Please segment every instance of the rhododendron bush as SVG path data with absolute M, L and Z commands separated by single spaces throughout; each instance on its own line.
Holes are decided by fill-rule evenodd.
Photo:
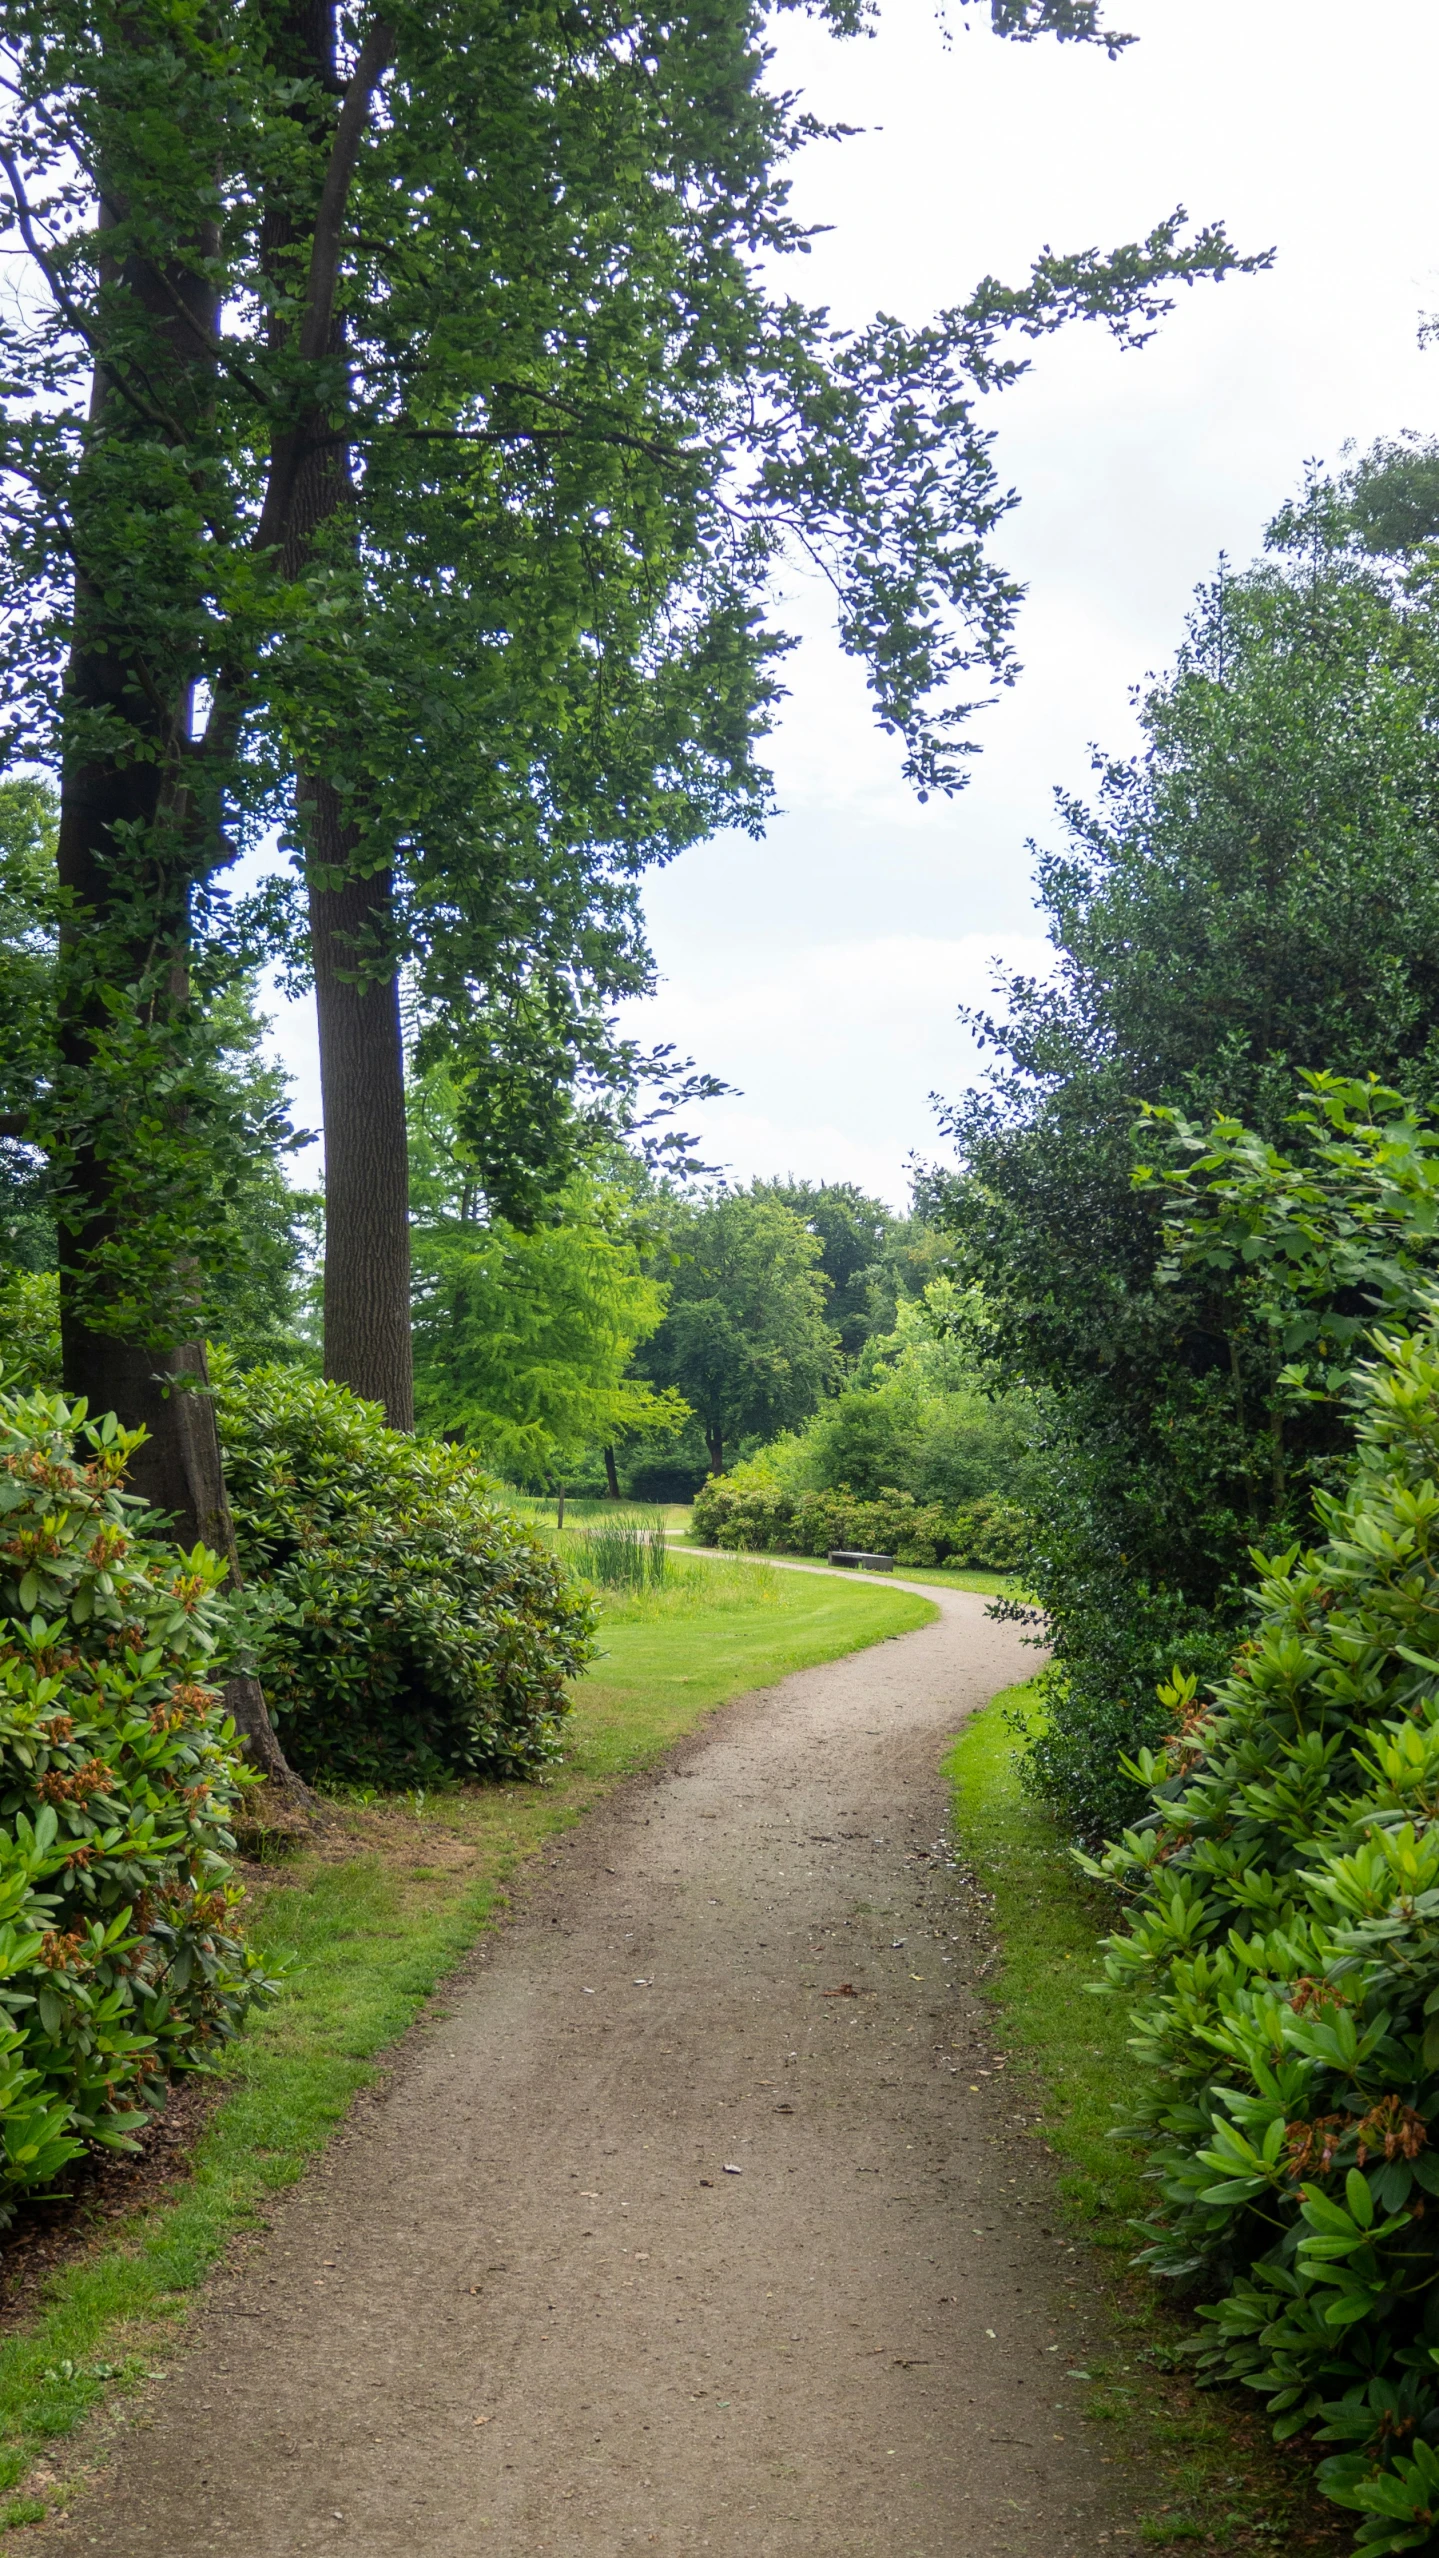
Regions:
M 1109 1982 L 1133 2004 L 1142 2096 L 1127 2132 L 1147 2149 L 1158 2194 L 1144 2254 L 1154 2271 L 1205 2290 L 1196 2354 L 1205 2373 L 1262 2391 L 1281 2437 L 1309 2430 L 1331 2449 L 1318 2474 L 1326 2493 L 1364 2516 L 1357 2544 L 1369 2553 L 1439 2547 L 1439 1317 L 1382 1338 L 1354 1388 L 1360 1453 L 1346 1494 L 1318 1498 L 1322 1543 L 1260 1562 L 1260 1621 L 1209 1702 L 1181 1677 L 1162 1692 L 1176 1729 L 1169 1745 L 1132 1763 L 1150 1792 L 1148 1817 L 1089 1867 L 1132 1896 L 1128 1923 L 1106 1945 Z
M 216 1588 L 225 1567 L 202 1547 L 187 1556 L 141 1532 L 123 1474 L 139 1434 L 85 1421 L 84 1408 L 42 1393 L 0 1396 L 0 2217 L 22 2188 L 44 2186 L 85 2149 L 130 2146 L 175 2070 L 207 2065 L 269 1987 L 238 1926 L 228 1815 L 246 1781 L 212 1673 L 224 1616 Z

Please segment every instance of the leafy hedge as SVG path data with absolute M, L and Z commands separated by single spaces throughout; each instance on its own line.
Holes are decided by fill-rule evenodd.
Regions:
M 238 1547 L 254 1609 L 250 1631 L 256 1664 L 288 1758 L 306 1776 L 386 1784 L 430 1782 L 441 1776 L 527 1776 L 558 1755 L 566 1683 L 592 1653 L 592 1602 L 534 1534 L 497 1503 L 492 1482 L 465 1450 L 391 1431 L 377 1408 L 344 1390 L 274 1366 L 239 1375 L 221 1356 L 216 1363 L 217 1403 Z
M 1131 2134 L 1149 2149 L 1160 2194 L 1145 2255 L 1157 2273 L 1218 2288 L 1203 2308 L 1202 2368 L 1263 2392 L 1282 2438 L 1311 2426 L 1335 2451 L 1318 2472 L 1325 2493 L 1365 2516 L 1357 2544 L 1368 2553 L 1439 2547 L 1439 1316 L 1413 1333 L 1384 1339 L 1356 1382 L 1360 1454 L 1345 1497 L 1319 1496 L 1323 1544 L 1260 1563 L 1260 1624 L 1207 1706 L 1183 1678 L 1164 1693 L 1180 1728 L 1164 1752 L 1143 1754 L 1132 1771 L 1152 1788 L 1148 1818 L 1090 1867 L 1136 1895 L 1126 1930 L 1107 1941 L 1108 1979 L 1131 2002 L 1147 2081 Z
M 1024 1515 L 1013 1505 L 991 1497 L 952 1510 L 896 1490 L 883 1490 L 875 1500 L 858 1501 L 847 1490 L 788 1492 L 776 1483 L 752 1480 L 737 1484 L 724 1477 L 711 1477 L 694 1501 L 693 1530 L 703 1543 L 748 1551 L 785 1551 L 818 1557 L 840 1546 L 893 1553 L 900 1563 L 928 1567 L 944 1562 L 997 1570 L 1011 1569 L 1019 1560 L 1025 1537 Z
M 162 2097 L 168 2072 L 206 2065 L 256 2001 L 270 1993 L 237 1923 L 227 1815 L 245 1780 L 211 1675 L 223 1617 L 215 1592 L 223 1567 L 201 1547 L 187 1557 L 136 1532 L 137 1504 L 121 1487 L 136 1439 L 112 1420 L 85 1426 L 83 1406 L 39 1392 L 0 1395 L 0 2034 L 0 2220 L 22 2188 L 46 2185 L 87 2147 L 125 2148 Z

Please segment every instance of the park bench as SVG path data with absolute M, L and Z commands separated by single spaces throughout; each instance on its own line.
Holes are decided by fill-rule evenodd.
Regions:
M 828 1562 L 834 1566 L 893 1572 L 895 1556 L 848 1549 L 838 1549 L 829 1551 Z

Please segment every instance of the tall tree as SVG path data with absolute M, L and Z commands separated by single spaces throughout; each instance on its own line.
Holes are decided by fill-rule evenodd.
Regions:
M 774 1195 L 801 1217 L 820 1242 L 820 1268 L 829 1285 L 828 1316 L 844 1359 L 853 1360 L 874 1334 L 892 1331 L 895 1320 L 895 1276 L 889 1253 L 902 1223 L 882 1202 L 867 1196 L 853 1183 L 774 1182 Z
M 1124 1821 L 1134 1801 L 1117 1756 L 1154 1736 L 1157 1686 L 1175 1662 L 1206 1676 L 1227 1659 L 1250 1575 L 1250 1547 L 1305 1534 L 1314 1430 L 1274 1393 L 1285 1349 L 1197 1265 L 1157 1279 L 1162 1237 L 1158 1187 L 1135 1188 L 1137 1104 L 1172 1105 L 1199 1122 L 1227 1112 L 1282 1145 L 1301 1068 L 1379 1074 L 1428 1098 L 1439 1074 L 1439 781 L 1431 718 L 1439 661 L 1429 604 L 1356 543 L 1348 490 L 1318 487 L 1279 519 L 1267 561 L 1202 589 L 1184 648 L 1143 706 L 1144 753 L 1104 768 L 1097 804 L 1062 803 L 1068 846 L 1040 858 L 1039 885 L 1057 961 L 1051 978 L 1011 982 L 1004 1011 L 976 1025 L 999 1061 L 990 1083 L 951 1111 L 962 1171 L 936 1187 L 960 1273 L 982 1285 L 985 1340 L 1009 1379 L 1039 1391 L 1042 1439 L 1030 1579 L 1055 1631 L 1059 1668 L 1050 1726 L 1032 1753 L 1037 1781 L 1086 1828 Z
M 968 668 L 1007 674 L 1015 591 L 983 543 L 1005 507 L 974 404 L 1025 369 L 1013 344 L 1090 313 L 1138 340 L 1183 280 L 1236 264 L 1219 233 L 1184 242 L 1178 219 L 1114 257 L 1044 258 L 1022 288 L 992 284 L 918 332 L 886 320 L 852 335 L 764 289 L 760 261 L 797 243 L 782 170 L 805 119 L 763 88 L 763 14 L 740 0 L 695 17 L 471 0 L 348 12 L 320 0 L 5 0 L 0 216 L 35 283 L 3 320 L 10 749 L 61 762 L 61 1071 L 31 1132 L 48 1148 L 59 1221 L 67 1382 L 149 1430 L 143 1486 L 188 1529 L 230 1542 L 201 1347 L 220 1235 L 209 1009 L 228 962 L 217 889 L 238 843 L 295 796 L 312 889 L 334 897 L 335 1020 L 375 1024 L 393 1061 L 395 948 L 443 946 L 452 978 L 498 973 L 577 842 L 581 884 L 611 843 L 639 859 L 663 833 L 649 801 L 620 820 L 615 777 L 647 771 L 694 809 L 727 804 L 769 682 L 756 599 L 782 539 L 797 535 L 831 567 L 842 621 L 921 788 L 954 778 L 963 708 L 946 695 Z M 668 681 L 673 754 L 624 761 L 627 706 L 662 707 Z M 1084 10 L 1000 6 L 1002 31 L 1095 37 Z M 576 734 L 587 747 L 567 796 L 547 790 Z M 391 1161 L 378 1219 L 403 1213 Z M 385 875 L 405 881 L 393 929 Z M 596 823 L 574 825 L 584 779 Z
M 462 1095 L 443 1066 L 415 1079 L 410 1098 L 417 1405 L 426 1428 L 474 1445 L 490 1462 L 521 1477 L 545 1473 L 583 1449 L 635 1430 L 671 1433 L 689 1419 L 684 1403 L 628 1372 L 635 1347 L 657 1329 L 665 1310 L 666 1286 L 643 1265 L 652 1227 L 637 1192 L 643 1186 L 638 1165 L 616 1149 L 609 1163 L 574 1172 L 552 1213 L 525 1232 L 492 1209 L 480 1166 L 460 1132 Z
M 819 1268 L 820 1238 L 764 1183 L 673 1203 L 667 1227 L 670 1295 L 664 1321 L 637 1355 L 636 1365 L 655 1385 L 676 1390 L 701 1420 L 713 1472 L 724 1471 L 726 1446 L 737 1438 L 775 1433 L 803 1422 L 816 1408 L 831 1381 L 835 1360 L 834 1339 L 826 1315 L 828 1287 Z

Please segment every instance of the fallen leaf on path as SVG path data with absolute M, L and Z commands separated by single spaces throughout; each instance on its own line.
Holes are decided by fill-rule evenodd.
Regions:
M 487 2424 L 490 2420 L 489 2415 L 483 2415 L 475 2418 L 473 2421 L 476 2426 L 481 2426 Z
M 845 1983 L 836 1989 L 826 1990 L 821 1994 L 827 1998 L 842 1997 L 857 1997 L 859 1993 L 852 1983 Z

